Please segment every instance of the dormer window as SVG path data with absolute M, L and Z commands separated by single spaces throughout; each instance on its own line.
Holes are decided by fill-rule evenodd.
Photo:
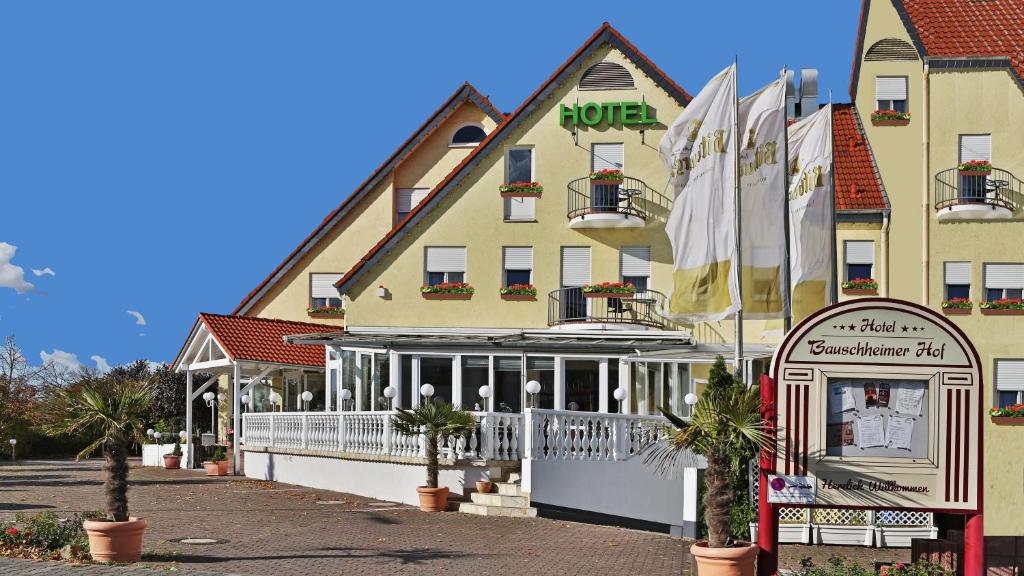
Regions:
M 486 138 L 487 135 L 482 126 L 478 124 L 468 124 L 460 127 L 453 133 L 450 143 L 450 147 L 474 147 Z

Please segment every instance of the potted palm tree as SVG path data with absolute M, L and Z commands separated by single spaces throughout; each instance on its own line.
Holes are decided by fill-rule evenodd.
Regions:
M 426 485 L 417 488 L 421 510 L 430 512 L 447 510 L 448 487 L 438 487 L 439 461 L 439 444 L 442 439 L 467 435 L 475 428 L 476 422 L 472 414 L 446 403 L 434 402 L 428 399 L 412 410 L 398 409 L 392 421 L 394 429 L 405 436 L 424 436 L 427 465 L 426 470 L 427 474 Z
M 147 523 L 145 519 L 129 516 L 127 496 L 129 467 L 127 461 L 129 447 L 145 438 L 145 422 L 153 396 L 152 384 L 147 381 L 102 378 L 85 381 L 82 385 L 69 388 L 54 388 L 48 392 L 46 429 L 52 434 L 88 435 L 95 439 L 76 456 L 79 460 L 101 449 L 106 462 L 105 467 L 106 517 L 88 519 L 82 524 L 88 535 L 91 557 L 98 562 L 136 562 L 141 558 L 142 539 Z
M 709 539 L 696 542 L 691 548 L 701 576 L 752 576 L 758 548 L 755 544 L 734 539 L 730 527 L 730 513 L 735 497 L 731 480 L 761 450 L 769 446 L 770 438 L 760 411 L 761 406 L 759 386 L 748 387 L 728 371 L 720 355 L 711 369 L 707 387 L 694 407 L 692 418 L 688 421 L 659 408 L 672 424 L 663 439 L 649 447 L 646 462 L 665 472 L 680 466 L 694 466 L 693 454 L 703 456 L 708 463 L 705 472 L 704 517 Z

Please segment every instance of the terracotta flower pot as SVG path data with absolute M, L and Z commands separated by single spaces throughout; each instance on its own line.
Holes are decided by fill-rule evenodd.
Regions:
M 959 175 L 966 176 L 987 176 L 991 174 L 991 170 L 961 170 Z
M 507 192 L 500 192 L 500 196 L 503 198 L 539 198 L 542 196 L 542 192 L 524 191 L 511 191 Z
M 225 476 L 229 473 L 230 465 L 230 461 L 228 460 L 218 461 L 219 471 L 221 476 Z
M 122 522 L 116 522 L 103 519 L 92 519 L 84 521 L 83 526 L 88 536 L 91 556 L 94 561 L 105 563 L 115 562 L 128 563 L 140 561 L 141 555 L 143 534 L 147 526 L 147 520 L 138 518 L 130 517 L 128 521 Z
M 220 462 L 204 461 L 203 466 L 206 471 L 206 476 L 223 476 L 227 474 L 227 470 L 226 465 L 222 468 Z
M 709 548 L 706 541 L 700 541 L 691 546 L 690 550 L 697 564 L 697 573 L 701 576 L 753 576 L 758 549 L 757 545 L 741 542 L 736 546 L 728 548 Z
M 635 298 L 635 292 L 624 292 L 620 293 L 612 292 L 584 292 L 584 298 L 608 298 L 631 299 Z
M 488 481 L 476 481 L 475 484 L 477 492 L 484 493 L 490 493 L 493 486 L 492 482 Z
M 449 492 L 447 487 L 432 488 L 421 486 L 417 488 L 420 504 L 420 510 L 427 512 L 432 512 L 445 511 L 447 508 L 447 503 Z
M 179 469 L 180 467 L 182 457 L 178 455 L 169 454 L 165 454 L 163 457 L 164 469 Z
M 991 419 L 992 423 L 997 425 L 1024 426 L 1024 416 L 992 416 Z
M 536 301 L 536 295 L 522 294 L 501 294 L 500 296 L 502 300 L 511 301 Z

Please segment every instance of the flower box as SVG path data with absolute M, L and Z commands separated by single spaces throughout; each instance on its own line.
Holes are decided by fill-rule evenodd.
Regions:
M 346 312 L 343 307 L 331 306 L 320 306 L 318 307 L 311 307 L 307 308 L 307 314 L 310 318 L 327 319 L 335 319 L 344 318 Z
M 941 309 L 945 315 L 969 315 L 973 312 L 972 308 L 946 307 Z
M 909 124 L 910 120 L 909 118 L 904 119 L 896 118 L 887 118 L 883 119 L 872 119 L 872 124 L 875 126 L 904 126 Z
M 778 539 L 779 543 L 785 543 L 808 544 L 810 540 L 812 525 L 805 523 L 786 523 L 780 522 L 778 525 Z M 758 539 L 758 522 L 749 522 L 750 534 L 750 543 L 757 543 Z
M 990 174 L 992 170 L 992 166 L 990 162 L 986 160 L 972 160 L 958 165 L 958 170 L 962 176 L 986 176 Z
M 429 300 L 470 300 L 474 294 L 470 292 L 425 292 L 421 294 L 423 298 Z
M 844 294 L 849 295 L 877 295 L 878 292 L 877 288 L 843 288 L 842 290 Z
M 1024 309 L 1006 308 L 980 308 L 981 313 L 984 315 L 1024 315 Z
M 872 547 L 874 539 L 874 531 L 872 527 L 867 525 L 829 525 L 819 524 L 813 526 L 813 544 L 822 544 Z
M 595 285 L 587 284 L 582 287 L 583 297 L 590 298 L 623 298 L 627 299 L 635 297 L 636 287 L 632 283 L 612 282 L 603 282 Z
M 875 546 L 880 547 L 910 547 L 912 539 L 918 538 L 923 539 L 936 539 L 938 534 L 938 528 L 933 526 L 880 526 L 874 528 L 875 538 Z
M 602 185 L 618 185 L 622 183 L 624 179 L 624 176 L 621 170 L 615 169 L 604 169 L 590 173 L 589 177 L 592 183 Z
M 1024 426 L 1024 416 L 991 416 L 992 423 L 996 425 L 1013 426 Z
M 318 319 L 344 319 L 345 315 L 343 314 L 332 313 L 316 312 L 309 312 L 307 314 L 309 318 Z
M 960 175 L 965 176 L 987 176 L 991 174 L 991 170 L 984 171 L 982 170 L 968 170 L 966 171 L 960 171 Z
M 504 198 L 521 197 L 540 197 L 543 191 L 543 187 L 537 182 L 528 182 L 520 181 L 499 185 L 499 194 Z
M 514 191 L 509 192 L 500 192 L 500 196 L 503 198 L 539 198 L 542 196 L 542 192 Z
M 622 184 L 622 180 L 602 179 L 592 179 L 591 182 L 594 185 L 600 185 L 613 186 L 611 185 L 617 186 Z
M 507 301 L 536 301 L 537 299 L 536 295 L 526 294 L 500 294 L 501 299 Z
M 618 292 L 605 291 L 601 292 L 584 292 L 584 298 L 608 298 L 631 299 L 635 297 L 635 292 Z

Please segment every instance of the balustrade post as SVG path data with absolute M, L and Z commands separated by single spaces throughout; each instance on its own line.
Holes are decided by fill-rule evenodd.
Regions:
M 495 459 L 493 431 L 494 425 L 494 416 L 490 413 L 485 413 L 480 420 L 480 427 L 478 447 L 480 457 L 485 460 Z
M 422 426 L 421 429 L 421 433 L 417 437 L 417 456 L 422 457 L 426 457 L 426 453 L 427 439 L 426 435 L 422 433 Z
M 391 455 L 392 449 L 392 419 L 390 414 L 384 413 L 383 430 L 383 453 L 386 455 Z
M 346 419 L 344 413 L 339 413 L 338 418 L 337 450 L 341 452 L 345 452 L 346 438 Z
M 531 409 L 528 408 L 524 410 L 523 419 L 523 439 L 521 453 L 522 460 L 531 460 L 534 456 L 534 416 Z
M 614 460 L 624 460 L 628 458 L 629 454 L 627 427 L 627 421 L 623 418 L 619 417 L 614 419 L 613 432 L 613 448 L 612 452 Z
M 301 416 L 301 437 L 300 445 L 302 449 L 307 449 L 308 445 L 308 414 L 303 413 Z
M 269 417 L 269 423 L 270 421 L 269 430 L 269 446 L 276 446 L 276 429 L 275 422 L 276 418 L 272 412 Z

